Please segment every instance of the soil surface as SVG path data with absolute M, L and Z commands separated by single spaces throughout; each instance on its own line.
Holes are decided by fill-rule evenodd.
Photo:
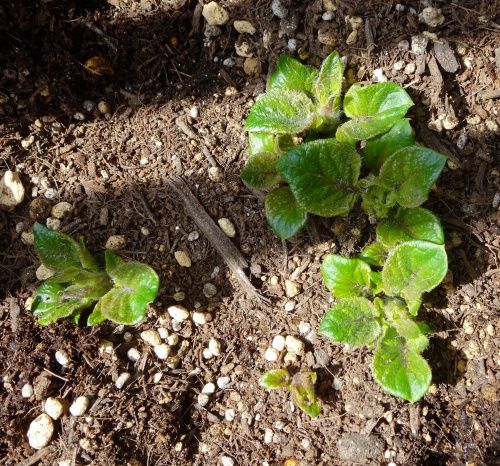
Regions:
M 231 20 L 217 30 L 206 28 L 199 1 L 145 0 L 3 0 L 0 5 L 0 170 L 17 170 L 26 189 L 26 200 L 12 212 L 0 212 L 0 464 L 91 465 L 380 465 L 499 465 L 500 290 L 500 175 L 499 168 L 500 6 L 498 1 L 360 1 L 220 0 Z M 244 120 L 280 53 L 289 50 L 315 66 L 333 49 L 348 57 L 347 81 L 374 82 L 380 75 L 403 84 L 416 103 L 410 114 L 419 141 L 449 156 L 447 166 L 428 203 L 445 224 L 450 271 L 445 283 L 427 297 L 422 313 L 432 328 L 431 346 L 425 353 L 433 369 L 433 386 L 420 402 L 410 405 L 384 393 L 370 375 L 371 350 L 350 350 L 327 340 L 314 332 L 331 301 L 318 273 L 324 253 L 356 254 L 374 235 L 374 228 L 359 209 L 348 220 L 316 218 L 294 239 L 282 243 L 266 225 L 261 198 L 244 186 L 238 175 L 247 158 Z M 159 273 L 162 287 L 143 324 L 128 329 L 107 324 L 83 329 L 62 321 L 47 327 L 37 326 L 26 302 L 35 292 L 38 263 L 27 234 L 36 220 L 45 222 L 54 203 L 70 202 L 74 209 L 62 219 L 61 230 L 75 236 L 84 235 L 91 251 L 102 251 L 110 235 L 124 235 L 126 244 L 120 255 L 150 263 Z M 306 352 L 291 367 L 318 372 L 317 391 L 324 408 L 315 421 L 294 408 L 286 391 L 266 392 L 257 385 L 261 373 L 284 362 L 266 362 L 263 354 L 277 334 L 298 336 L 306 343 Z M 212 219 L 229 218 L 237 232 L 232 241 L 248 262 L 247 276 L 270 304 L 250 298 L 217 252 L 197 227 L 166 182 L 173 175 L 181 176 Z M 53 442 L 38 452 L 29 447 L 26 432 L 48 395 L 71 401 L 82 394 L 91 398 L 91 409 L 82 417 L 65 415 L 55 422 Z M 171 334 L 178 360 L 162 361 L 140 337 L 141 330 L 161 328 Z M 206 325 L 173 324 L 166 311 L 178 299 L 189 311 L 202 310 L 213 317 Z M 445 21 L 434 29 L 418 18 L 428 4 L 440 8 Z M 222 344 L 221 354 L 207 360 L 201 355 L 212 337 Z M 257 32 L 239 34 L 232 25 L 236 19 L 250 20 Z M 198 395 L 209 381 L 217 386 L 206 405 L 200 405 Z M 180 250 L 189 254 L 193 265 L 181 268 L 173 255 Z M 235 54 L 235 44 L 248 43 L 253 62 Z M 411 50 L 419 33 L 429 40 L 425 51 Z M 298 296 L 286 296 L 285 280 L 298 284 Z M 66 351 L 70 361 L 64 368 L 55 359 L 55 351 Z M 114 383 L 123 371 L 132 376 L 121 390 Z M 24 399 L 20 391 L 26 383 L 34 386 L 34 395 Z M 131 346 L 138 349 L 141 358 L 133 363 L 126 355 Z M 207 282 L 216 286 L 215 296 L 205 292 Z M 283 20 L 273 14 L 273 10 L 287 9 Z M 112 351 L 106 351 L 102 341 L 112 342 Z

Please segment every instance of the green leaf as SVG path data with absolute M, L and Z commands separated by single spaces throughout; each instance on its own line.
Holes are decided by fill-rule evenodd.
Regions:
M 371 294 L 370 266 L 365 262 L 360 259 L 351 259 L 336 255 L 329 255 L 324 258 L 322 265 L 322 275 L 325 285 L 330 292 L 338 299 L 356 296 L 367 296 Z
M 397 203 L 404 207 L 418 207 L 427 199 L 429 191 L 438 178 L 443 168 L 447 158 L 433 150 L 420 146 L 410 146 L 401 149 L 396 152 L 387 159 L 381 167 L 379 180 L 380 184 L 390 191 L 394 193 Z
M 276 135 L 267 133 L 252 132 L 248 134 L 249 152 L 249 158 L 259 153 L 264 152 L 276 152 L 276 148 L 277 144 L 276 139 Z
M 409 340 L 420 339 L 423 335 L 423 334 L 419 326 L 413 319 L 409 313 L 405 304 L 403 301 L 396 299 L 385 299 L 383 302 L 383 312 L 389 324 L 396 330 L 398 334 Z
M 384 218 L 388 215 L 390 210 L 396 203 L 396 197 L 394 193 L 377 184 L 373 184 L 362 194 L 362 208 L 370 215 L 376 218 Z
M 250 157 L 241 173 L 241 178 L 250 186 L 257 189 L 267 189 L 277 184 L 281 178 L 277 170 L 276 165 L 279 155 L 271 152 L 261 152 Z
M 102 301 L 101 299 L 95 306 L 91 314 L 88 316 L 87 321 L 87 325 L 90 326 L 94 326 L 99 324 L 106 320 L 106 316 L 103 315 L 101 305 Z
M 262 375 L 259 381 L 260 386 L 266 389 L 272 389 L 285 388 L 289 386 L 291 380 L 289 372 L 285 369 L 282 368 L 268 371 Z
M 252 132 L 260 132 L 282 134 L 295 134 L 300 133 L 309 127 L 312 123 L 314 119 L 314 110 L 312 101 L 305 93 L 293 90 L 276 89 L 268 92 L 257 100 L 251 110 L 246 122 L 246 130 Z
M 420 240 L 432 242 L 438 244 L 444 244 L 444 235 L 442 227 L 439 220 L 433 213 L 426 209 L 422 208 L 399 208 L 395 215 L 381 221 L 376 230 L 377 240 L 387 248 L 391 248 L 402 242 L 414 240 Z
M 395 152 L 404 147 L 414 145 L 414 132 L 410 124 L 408 119 L 401 119 L 395 123 L 387 133 L 377 136 L 367 141 L 363 153 L 364 153 L 363 162 L 370 169 L 378 172 L 386 159 Z
M 124 263 L 123 259 L 114 252 L 110 250 L 106 250 L 105 253 L 105 269 L 108 274 L 109 274 L 118 266 Z
M 37 317 L 37 320 L 40 325 L 47 325 L 53 323 L 59 319 L 71 316 L 76 312 L 90 307 L 95 301 L 95 299 L 89 298 L 63 298 L 62 294 L 64 294 L 65 286 L 50 279 L 43 282 L 37 289 L 34 301 L 31 308 L 33 315 Z
M 398 335 L 394 329 L 388 328 L 384 337 L 375 351 L 373 365 L 373 372 L 375 380 L 389 393 L 411 402 L 417 401 L 424 396 L 430 385 L 432 375 L 430 367 L 423 357 L 417 352 L 411 349 L 404 338 Z
M 84 271 L 73 279 L 70 285 L 65 288 L 60 294 L 61 300 L 90 299 L 93 301 L 97 301 L 112 288 L 112 284 L 107 274 L 103 273 L 91 273 Z
M 299 204 L 309 212 L 323 216 L 346 215 L 352 208 L 358 196 L 356 184 L 359 176 L 361 162 L 360 157 L 354 148 L 347 144 L 338 142 L 333 139 L 326 139 L 305 143 L 287 152 L 277 163 L 277 167 L 282 176 L 289 184 L 291 189 Z
M 323 62 L 314 86 L 314 94 L 320 105 L 327 105 L 331 109 L 338 106 L 342 89 L 344 65 L 338 52 L 332 52 Z
M 355 83 L 344 96 L 344 109 L 346 116 L 352 119 L 339 127 L 337 131 L 338 137 L 357 140 L 369 139 L 387 131 L 400 119 L 404 116 L 413 103 L 406 91 L 398 84 L 391 82 L 373 84 L 363 87 Z
M 307 220 L 307 212 L 297 202 L 291 190 L 287 187 L 281 187 L 267 194 L 265 202 L 265 209 L 267 221 L 273 230 L 280 238 L 285 239 L 289 238 L 297 233 L 305 224 Z
M 268 82 L 268 89 L 284 89 L 305 92 L 311 92 L 314 80 L 317 78 L 318 72 L 315 68 L 305 65 L 304 65 L 297 60 L 286 54 L 282 54 L 277 62 L 275 71 L 272 74 Z
M 379 314 L 376 308 L 372 302 L 365 298 L 360 297 L 344 298 L 329 310 L 325 315 L 319 327 L 319 332 L 331 339 L 354 347 L 371 344 L 377 339 L 381 332 L 381 326 L 379 322 Z
M 391 251 L 382 271 L 384 288 L 389 295 L 402 297 L 407 303 L 411 314 L 415 316 L 421 303 L 421 296 L 423 292 L 430 291 L 441 283 L 447 272 L 447 258 L 444 246 L 424 241 L 413 241 L 400 244 Z
M 321 411 L 321 407 L 315 393 L 314 384 L 316 383 L 317 377 L 316 373 L 312 372 L 301 372 L 294 375 L 290 387 L 293 402 L 302 410 L 311 417 L 317 417 Z
M 106 294 L 101 299 L 98 304 L 98 311 L 106 318 L 119 324 L 134 325 L 141 321 L 144 317 L 147 305 L 153 301 L 157 295 L 159 284 L 159 278 L 155 271 L 148 265 L 136 262 L 128 262 L 117 266 L 109 272 L 109 274 L 115 286 Z
M 388 252 L 382 243 L 377 241 L 366 246 L 361 252 L 359 257 L 362 261 L 366 262 L 369 266 L 382 267 L 383 266 L 387 257 Z
M 82 237 L 80 244 L 67 235 L 47 228 L 38 222 L 33 225 L 34 239 L 34 247 L 36 252 L 43 264 L 57 272 L 61 272 L 70 269 L 80 269 L 82 268 L 93 271 L 98 271 L 99 268 L 95 260 L 86 248 Z

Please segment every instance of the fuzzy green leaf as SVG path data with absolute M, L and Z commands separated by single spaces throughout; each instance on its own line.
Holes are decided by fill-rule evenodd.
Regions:
M 96 300 L 88 297 L 62 298 L 65 289 L 64 285 L 48 279 L 43 282 L 37 289 L 34 301 L 31 308 L 33 315 L 37 317 L 37 320 L 40 325 L 47 325 L 53 323 L 59 319 L 71 316 L 76 312 L 90 307 Z
M 396 330 L 398 334 L 409 340 L 420 340 L 422 336 L 426 339 L 421 330 L 419 325 L 414 321 L 412 317 L 408 312 L 406 305 L 403 301 L 396 299 L 384 299 L 382 306 L 384 314 L 389 324 Z M 425 347 L 421 350 L 425 349 Z
M 307 212 L 297 202 L 291 190 L 287 187 L 282 187 L 272 191 L 267 194 L 265 202 L 265 209 L 267 221 L 273 230 L 280 238 L 285 239 L 289 238 L 297 233 L 305 224 L 307 220 Z
M 410 313 L 415 316 L 421 303 L 421 296 L 423 292 L 430 291 L 441 283 L 447 272 L 447 258 L 444 246 L 424 241 L 410 241 L 398 245 L 391 251 L 382 271 L 384 288 L 389 295 L 402 297 L 407 303 Z
M 329 310 L 325 315 L 320 325 L 319 330 L 322 334 L 335 341 L 347 344 L 353 347 L 372 344 L 381 333 L 381 326 L 379 322 L 379 315 L 378 311 L 372 302 L 365 298 L 360 297 L 344 298 Z
M 438 244 L 444 244 L 444 235 L 442 227 L 439 220 L 433 213 L 426 209 L 422 208 L 399 208 L 395 215 L 381 221 L 376 230 L 377 240 L 387 248 L 391 248 L 402 242 L 414 240 L 420 240 L 432 242 Z
M 417 401 L 424 396 L 428 389 L 431 381 L 431 370 L 427 362 L 420 354 L 409 347 L 405 338 L 399 336 L 394 329 L 388 328 L 381 342 L 375 351 L 373 363 L 373 372 L 375 380 L 389 393 L 411 402 Z
M 250 157 L 241 173 L 241 178 L 250 186 L 257 189 L 268 189 L 277 184 L 281 178 L 277 170 L 276 165 L 279 155 L 271 152 L 261 152 Z
M 318 75 L 318 71 L 314 68 L 306 65 L 304 65 L 297 60 L 286 54 L 282 54 L 276 63 L 276 68 L 269 79 L 268 84 L 268 89 L 283 89 L 299 91 L 308 93 L 312 91 L 313 83 Z
M 370 215 L 376 218 L 386 218 L 391 209 L 396 203 L 396 194 L 377 184 L 373 184 L 362 194 L 362 208 Z
M 384 245 L 377 241 L 366 246 L 361 252 L 359 258 L 371 266 L 382 267 L 387 257 L 388 252 Z
M 367 296 L 371 294 L 370 266 L 365 262 L 360 259 L 351 259 L 336 255 L 329 255 L 324 258 L 322 265 L 322 275 L 325 285 L 330 292 L 338 299 L 356 296 Z
M 317 377 L 316 373 L 312 372 L 301 372 L 294 375 L 290 387 L 293 402 L 302 410 L 311 417 L 317 417 L 321 411 L 321 407 L 315 393 L 314 384 L 316 383 Z
M 324 59 L 314 86 L 314 95 L 320 105 L 328 105 L 331 109 L 338 106 L 342 89 L 344 65 L 338 52 L 334 52 Z
M 431 188 L 438 178 L 443 168 L 447 158 L 433 150 L 420 146 L 410 146 L 401 149 L 390 156 L 384 163 L 380 171 L 379 183 L 388 190 L 394 193 L 397 203 L 404 207 L 417 207 L 427 200 L 428 195 Z
M 259 381 L 260 386 L 266 389 L 274 389 L 285 388 L 290 385 L 291 380 L 289 372 L 285 369 L 276 369 L 268 371 L 262 375 Z
M 333 139 L 326 139 L 305 143 L 287 152 L 278 162 L 277 167 L 282 176 L 289 184 L 291 189 L 299 204 L 309 212 L 323 216 L 346 215 L 352 208 L 357 198 L 357 182 L 359 175 L 361 162 L 360 157 L 354 148 L 347 144 L 338 142 Z
M 404 116 L 413 103 L 406 91 L 398 84 L 390 82 L 372 84 L 364 87 L 355 83 L 344 96 L 344 109 L 346 116 L 352 118 L 337 129 L 338 138 L 360 140 L 369 139 L 387 131 L 400 119 Z
M 312 101 L 305 93 L 293 90 L 275 89 L 266 93 L 255 102 L 246 121 L 246 130 L 252 132 L 259 132 L 281 134 L 295 134 L 300 133 L 309 127 L 312 123 L 314 119 L 314 110 Z
M 105 253 L 105 269 L 108 274 L 109 274 L 118 266 L 124 263 L 123 259 L 114 252 L 110 250 L 106 250 Z
M 126 262 L 112 269 L 109 273 L 114 285 L 112 289 L 102 297 L 97 306 L 97 314 L 101 314 L 106 318 L 120 324 L 133 325 L 139 322 L 143 319 L 147 305 L 153 301 L 157 295 L 159 284 L 159 279 L 155 271 L 148 265 L 136 262 Z
M 388 132 L 375 137 L 367 141 L 364 150 L 363 163 L 369 168 L 377 172 L 388 157 L 398 150 L 404 147 L 410 146 L 414 144 L 414 132 L 410 124 L 408 119 L 401 119 L 394 124 Z
M 249 151 L 249 158 L 259 153 L 264 152 L 276 152 L 276 135 L 268 133 L 252 132 L 248 134 Z

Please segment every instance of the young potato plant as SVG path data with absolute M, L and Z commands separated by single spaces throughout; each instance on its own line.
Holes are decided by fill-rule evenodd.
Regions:
M 376 241 L 364 248 L 359 258 L 350 259 L 335 255 L 327 255 L 322 264 L 322 274 L 326 286 L 338 301 L 325 315 L 320 325 L 320 332 L 335 341 L 354 347 L 366 345 L 375 348 L 372 370 L 375 380 L 389 393 L 412 402 L 419 400 L 426 393 L 431 381 L 431 369 L 421 354 L 429 343 L 425 334 L 428 329 L 425 323 L 416 321 L 417 312 L 421 304 L 422 294 L 435 288 L 447 274 L 447 258 L 445 250 L 443 230 L 437 217 L 426 209 L 400 207 L 392 218 L 381 220 L 376 229 Z
M 55 272 L 51 278 L 44 280 L 37 289 L 32 307 L 32 311 L 41 325 L 46 325 L 63 318 L 70 317 L 76 325 L 84 315 L 88 315 L 86 322 L 89 326 L 96 325 L 107 319 L 119 324 L 133 325 L 139 323 L 144 317 L 147 305 L 155 299 L 159 285 L 159 279 L 155 271 L 147 265 L 139 262 L 126 262 L 110 250 L 106 250 L 101 261 L 96 260 L 87 249 L 82 238 L 77 242 L 67 235 L 51 230 L 36 222 L 33 229 L 35 250 L 43 265 Z
M 321 411 L 321 407 L 319 402 L 316 397 L 314 386 L 318 377 L 315 372 L 299 372 L 292 377 L 286 368 L 281 368 L 268 371 L 261 376 L 259 383 L 264 389 L 275 389 L 286 388 L 291 394 L 294 404 L 311 417 L 317 417 Z
M 360 198 L 364 209 L 371 217 L 385 218 L 399 207 L 414 208 L 422 204 L 442 171 L 445 161 L 445 156 L 415 143 L 413 131 L 405 115 L 414 102 L 400 85 L 390 82 L 367 85 L 353 84 L 342 99 L 342 89 L 344 65 L 338 53 L 334 52 L 325 59 L 319 70 L 305 65 L 287 55 L 281 56 L 269 81 L 267 92 L 255 102 L 246 121 L 246 128 L 249 133 L 249 159 L 241 174 L 242 178 L 249 186 L 266 191 L 265 209 L 268 222 L 275 233 L 284 239 L 291 237 L 305 225 L 308 213 L 326 217 L 346 216 Z M 366 177 L 360 178 L 362 165 L 370 170 Z

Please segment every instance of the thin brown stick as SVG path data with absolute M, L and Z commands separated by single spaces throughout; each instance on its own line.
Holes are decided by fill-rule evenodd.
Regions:
M 252 298 L 269 303 L 269 300 L 261 295 L 251 283 L 243 270 L 248 266 L 247 262 L 240 252 L 235 246 L 216 224 L 196 198 L 182 178 L 174 176 L 167 180 L 167 184 L 179 197 L 187 213 L 194 221 L 207 238 L 212 245 L 222 257 L 245 291 Z

